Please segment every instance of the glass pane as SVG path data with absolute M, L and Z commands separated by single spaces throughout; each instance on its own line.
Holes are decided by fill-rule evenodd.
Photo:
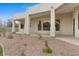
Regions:
M 50 30 L 50 23 L 48 22 L 44 22 L 43 25 L 43 30 Z
M 55 24 L 56 30 L 57 31 L 61 30 L 60 29 L 60 20 L 56 20 Z
M 22 22 L 21 27 L 21 29 L 24 29 L 24 24 Z
M 39 21 L 38 28 L 38 30 L 41 30 L 41 21 Z

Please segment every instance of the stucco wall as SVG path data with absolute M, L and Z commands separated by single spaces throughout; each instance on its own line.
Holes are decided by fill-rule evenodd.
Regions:
M 73 35 L 73 22 L 72 18 L 73 14 L 71 13 L 63 13 L 65 14 L 58 15 L 57 14 L 56 19 L 60 19 L 60 31 L 55 33 L 59 34 L 68 35 Z
M 41 23 L 49 21 L 48 22 L 50 21 L 48 17 L 40 17 L 38 18 L 31 19 L 31 25 L 30 26 L 31 30 L 30 30 L 32 34 L 39 33 L 39 32 L 43 34 L 49 34 L 51 32 L 49 31 L 45 31 L 41 30 L 43 31 L 38 31 L 38 24 L 40 20 L 41 22 Z
M 71 13 L 64 13 L 66 14 L 56 15 L 56 19 L 60 19 L 60 31 L 56 31 L 56 35 L 62 35 L 60 34 L 65 35 L 73 35 L 73 22 L 72 18 L 73 14 Z M 31 19 L 31 31 L 30 29 L 31 33 L 35 33 L 39 32 L 38 29 L 38 23 L 40 19 L 42 22 L 49 21 L 50 23 L 50 17 L 41 17 L 39 18 Z M 49 31 L 39 31 L 44 34 L 49 34 L 51 32 Z

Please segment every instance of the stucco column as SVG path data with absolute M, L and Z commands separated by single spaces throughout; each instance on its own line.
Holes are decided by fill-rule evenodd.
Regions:
M 19 20 L 19 31 L 20 33 L 21 26 L 21 22 Z
M 75 8 L 74 10 L 74 14 L 75 22 L 75 37 L 79 38 L 79 33 L 78 24 L 78 20 L 79 8 Z
M 12 32 L 15 32 L 15 22 L 16 21 L 12 20 Z
M 27 12 L 25 19 L 25 28 L 24 26 L 25 30 L 25 34 L 30 34 L 30 21 L 29 14 Z
M 53 7 L 51 7 L 50 16 L 50 36 L 55 37 L 55 9 L 54 11 Z

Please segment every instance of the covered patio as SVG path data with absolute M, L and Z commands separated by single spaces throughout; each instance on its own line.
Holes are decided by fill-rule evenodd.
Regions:
M 77 5 L 78 7 L 78 4 L 63 4 L 63 5 L 54 10 L 54 15 L 53 13 L 54 16 L 52 17 L 56 17 L 54 19 L 52 18 L 51 11 L 40 12 L 40 13 L 35 14 L 31 14 L 30 17 L 30 30 L 31 28 L 30 32 L 31 34 L 42 33 L 44 35 L 50 35 L 51 31 L 51 26 L 52 28 L 52 30 L 55 32 L 51 34 L 54 34 L 56 36 L 65 35 L 74 36 L 75 34 L 75 21 L 74 16 L 75 18 L 74 13 L 74 9 Z M 45 24 L 45 27 L 44 26 L 45 21 L 46 22 L 49 24 Z M 51 19 L 53 19 L 52 23 L 53 22 L 51 25 L 51 23 Z M 55 26 L 55 30 L 53 29 Z M 43 29 L 45 28 L 45 30 Z M 53 27 L 52 25 L 53 24 Z
M 24 29 L 21 29 L 21 25 L 19 22 L 19 28 L 18 26 L 19 30 L 18 32 L 27 34 L 31 34 L 29 35 L 34 34 L 41 33 L 41 34 L 55 37 L 56 36 L 64 35 L 75 36 L 75 16 L 76 18 L 74 11 L 74 10 L 79 4 L 72 3 L 72 4 L 67 3 L 65 4 L 64 4 L 55 9 L 54 9 L 52 6 L 50 10 L 36 13 L 32 14 L 30 13 L 29 15 L 29 11 L 26 12 L 28 13 L 23 15 L 24 17 L 25 18 L 21 19 L 22 22 L 23 20 L 24 27 L 23 25 Z M 15 30 L 15 23 L 14 22 L 15 20 L 13 20 L 12 32 L 16 31 Z M 20 17 L 19 19 L 20 21 Z M 18 20 L 17 18 L 16 21 L 17 20 Z
M 15 32 L 19 34 L 20 32 L 20 34 L 24 33 L 24 29 L 25 19 L 23 18 L 21 19 L 15 19 L 12 21 L 13 25 L 13 29 L 12 32 Z

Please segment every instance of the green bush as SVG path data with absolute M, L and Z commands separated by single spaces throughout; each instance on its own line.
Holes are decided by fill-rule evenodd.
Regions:
M 3 50 L 1 46 L 0 47 L 0 56 L 3 56 Z
M 42 48 L 43 52 L 48 53 L 52 53 L 52 49 L 48 46 L 48 42 L 46 41 L 45 40 L 45 45 L 43 49 Z
M 52 50 L 48 47 L 44 47 L 43 50 L 43 52 L 48 53 L 52 53 Z
M 0 28 L 0 32 L 4 32 L 5 31 L 4 28 Z

